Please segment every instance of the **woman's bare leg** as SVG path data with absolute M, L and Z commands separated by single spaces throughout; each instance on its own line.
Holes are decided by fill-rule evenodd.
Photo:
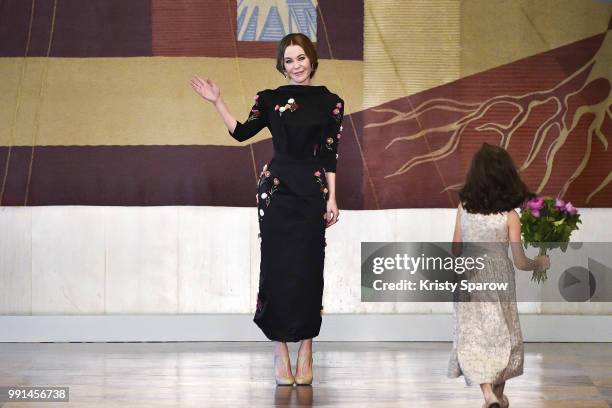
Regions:
M 274 342 L 275 346 L 274 352 L 275 358 L 275 376 L 277 380 L 277 384 L 286 383 L 293 383 L 294 379 L 291 369 L 291 364 L 287 344 L 284 342 Z
M 296 370 L 296 378 L 304 380 L 309 384 L 312 380 L 312 375 L 313 371 L 312 364 L 312 339 L 306 339 L 302 340 L 298 353 L 298 362 Z

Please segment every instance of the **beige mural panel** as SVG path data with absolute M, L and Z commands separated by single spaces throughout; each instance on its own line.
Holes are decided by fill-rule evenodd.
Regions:
M 461 77 L 473 74 L 584 39 L 596 35 L 605 31 L 612 13 L 612 4 L 601 1 L 589 0 L 519 0 L 515 1 L 487 0 L 465 0 L 461 2 Z
M 35 139 L 38 132 L 37 126 L 41 105 L 41 97 L 46 90 L 42 86 L 47 67 L 42 58 L 6 58 L 0 60 L 0 76 L 2 80 L 0 99 L 1 120 L 0 125 L 0 145 L 31 145 Z
M 194 58 L 157 58 L 48 58 L 30 58 L 25 61 L 19 58 L 0 59 L 0 77 L 8 79 L 2 81 L 0 99 L 0 145 L 162 145 L 194 144 L 199 145 L 239 145 L 228 134 L 213 108 L 195 94 L 188 83 L 194 74 L 209 77 L 218 83 L 227 104 L 238 120 L 244 120 L 253 102 L 252 98 L 256 91 L 267 88 L 274 88 L 285 83 L 283 77 L 275 71 L 273 59 Z M 327 85 L 332 91 L 342 94 L 344 88 L 348 93 L 343 98 L 351 101 L 349 108 L 361 105 L 362 61 L 322 61 L 317 77 L 318 83 Z M 254 142 L 271 136 L 266 130 L 250 141 Z
M 460 72 L 460 2 L 453 0 L 441 0 L 437 1 L 421 0 L 400 2 L 393 0 L 365 0 L 364 15 L 364 108 L 368 108 L 394 99 L 419 92 L 458 79 Z
M 446 0 L 424 1 L 366 0 L 364 22 L 364 109 L 398 98 L 414 94 L 480 72 L 587 38 L 604 32 L 612 14 L 612 4 L 603 1 L 581 0 L 523 0 L 513 1 L 491 0 Z

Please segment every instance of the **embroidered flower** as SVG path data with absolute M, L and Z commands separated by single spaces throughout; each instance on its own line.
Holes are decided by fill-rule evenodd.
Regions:
M 259 95 L 257 94 L 252 98 L 256 101 L 259 99 Z
M 337 104 L 336 106 L 332 111 L 334 118 L 338 123 L 340 123 L 342 119 L 342 113 L 341 115 L 340 106 L 339 108 Z M 339 102 L 338 104 L 340 104 Z
M 278 111 L 280 107 L 277 103 L 277 105 L 275 105 L 274 110 L 277 111 Z
M 247 122 L 258 119 L 260 117 L 260 113 L 258 109 L 254 108 L 253 108 L 247 120 Z
M 260 216 L 264 216 L 264 210 L 263 209 L 259 209 L 259 214 Z
M 333 149 L 334 139 L 332 137 L 328 137 L 326 140 L 326 142 L 325 146 L 328 150 L 332 151 Z
M 339 101 L 336 105 L 337 108 L 342 108 L 342 103 L 340 102 Z
M 339 132 L 337 135 L 337 139 L 341 139 L 341 135 Z
M 296 103 L 294 98 L 289 98 L 287 102 L 284 106 L 279 106 L 278 110 L 280 115 L 288 110 L 291 112 L 293 112 L 299 108 L 298 104 Z
M 323 194 L 323 198 L 326 199 L 326 195 L 328 192 L 327 186 L 324 178 L 324 174 L 321 171 L 317 170 L 314 174 L 316 180 L 320 187 L 320 190 Z
M 259 190 L 257 197 L 258 197 L 258 205 L 259 203 L 259 197 L 265 201 L 266 206 L 270 206 L 271 199 L 280 184 L 280 180 L 278 178 L 274 177 L 271 183 L 268 181 L 271 175 L 270 171 L 266 169 L 269 169 L 267 164 L 263 166 L 263 170 L 260 176 L 258 191 Z M 260 211 L 260 215 L 263 216 L 263 215 Z

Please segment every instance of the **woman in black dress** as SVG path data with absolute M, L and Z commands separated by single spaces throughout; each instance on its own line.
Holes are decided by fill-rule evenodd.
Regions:
M 318 335 L 321 325 L 325 239 L 325 229 L 338 221 L 335 178 L 338 143 L 341 137 L 344 101 L 323 86 L 314 86 L 310 84 L 317 68 L 317 55 L 312 43 L 304 34 L 289 34 L 279 42 L 276 68 L 287 78 L 289 83 L 274 90 L 259 91 L 247 120 L 243 123 L 237 122 L 228 110 L 221 97 L 219 89 L 210 79 L 193 78 L 192 86 L 197 93 L 214 105 L 233 137 L 240 142 L 252 137 L 267 126 L 273 136 L 274 158 L 263 167 L 258 184 L 258 211 L 261 241 L 261 256 L 259 290 L 254 320 L 268 338 L 275 342 L 275 374 L 277 385 L 312 384 L 312 338 Z M 293 376 L 286 342 L 301 341 L 295 377 Z

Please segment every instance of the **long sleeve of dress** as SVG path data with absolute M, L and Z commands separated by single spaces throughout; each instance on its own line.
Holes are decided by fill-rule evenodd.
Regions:
M 257 93 L 255 97 L 255 102 L 251 110 L 247 119 L 244 123 L 238 122 L 233 132 L 229 134 L 236 140 L 241 142 L 249 139 L 257 134 L 262 129 L 268 125 L 267 120 L 267 116 L 264 102 L 262 99 L 261 93 Z
M 334 125 L 330 127 L 330 131 L 325 136 L 325 140 L 322 141 L 322 146 L 320 156 L 324 167 L 327 172 L 336 172 L 336 168 L 338 156 L 338 145 L 341 137 L 344 108 L 344 102 L 340 97 L 337 103 L 332 108 L 330 112 L 334 119 Z

